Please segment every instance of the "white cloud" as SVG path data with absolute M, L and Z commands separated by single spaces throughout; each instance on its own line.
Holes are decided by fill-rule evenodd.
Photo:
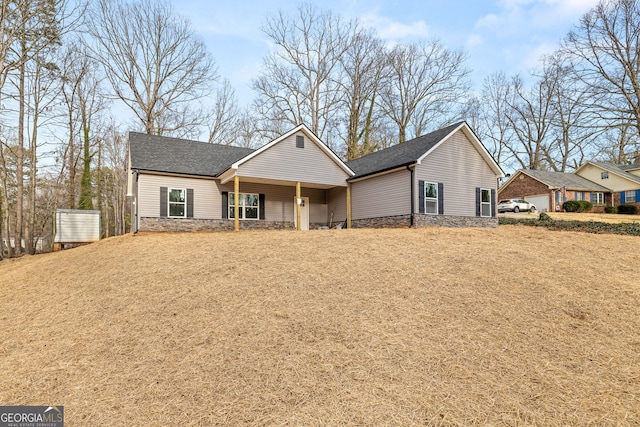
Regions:
M 477 34 L 471 34 L 467 39 L 465 43 L 465 47 L 468 49 L 472 49 L 472 48 L 480 46 L 484 44 L 484 40 L 482 36 Z
M 506 35 L 526 31 L 542 30 L 560 26 L 568 29 L 570 25 L 578 21 L 581 16 L 597 4 L 600 0 L 501 0 L 499 12 L 488 14 L 476 21 L 476 28 L 492 28 Z
M 384 40 L 395 41 L 407 38 L 426 38 L 430 33 L 428 25 L 422 20 L 415 21 L 410 23 L 405 23 L 394 21 L 386 17 L 380 16 L 376 14 L 370 13 L 360 17 L 361 23 L 365 26 L 375 29 L 379 36 Z
M 541 62 L 540 61 L 543 56 L 552 54 L 558 47 L 558 44 L 546 43 L 541 43 L 536 46 L 532 47 L 522 59 L 520 65 L 523 70 L 527 70 L 535 68 L 540 66 Z

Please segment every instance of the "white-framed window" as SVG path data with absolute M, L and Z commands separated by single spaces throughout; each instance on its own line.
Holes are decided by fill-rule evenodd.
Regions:
M 187 213 L 187 209 L 186 202 L 187 193 L 186 189 L 168 188 L 168 217 L 178 217 L 182 218 L 186 217 Z
M 244 220 L 257 220 L 260 218 L 259 205 L 259 194 L 247 194 L 239 193 L 239 219 Z M 229 191 L 228 196 L 228 206 L 229 210 L 228 219 L 235 219 L 235 193 Z
M 424 211 L 427 214 L 438 215 L 438 187 L 437 183 L 424 182 L 424 204 L 425 202 Z
M 635 192 L 636 194 L 635 190 L 630 190 L 632 191 L 626 191 L 625 194 L 625 203 L 635 203 L 636 201 Z
M 480 202 L 481 204 L 480 208 L 481 217 L 491 217 L 492 215 L 491 202 L 492 204 L 491 195 L 491 189 L 481 189 L 481 198 Z
M 609 175 L 607 171 L 603 171 L 605 172 L 601 172 L 601 179 L 608 179 L 609 177 Z
M 600 192 L 593 192 L 591 196 L 591 202 L 596 205 L 601 205 L 605 204 L 604 193 Z

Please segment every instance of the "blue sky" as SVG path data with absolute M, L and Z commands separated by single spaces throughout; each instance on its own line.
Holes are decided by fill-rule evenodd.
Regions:
M 367 26 L 375 28 L 380 36 L 389 43 L 436 37 L 449 48 L 464 48 L 468 54 L 468 65 L 472 70 L 471 77 L 476 91 L 480 91 L 484 78 L 497 70 L 508 74 L 523 73 L 536 66 L 541 54 L 553 52 L 559 41 L 598 0 L 367 0 L 325 0 L 321 7 L 345 18 L 357 18 Z M 176 11 L 189 19 L 194 29 L 205 41 L 217 62 L 220 76 L 229 79 L 239 98 L 241 106 L 249 103 L 253 98 L 250 81 L 258 75 L 263 58 L 270 50 L 269 42 L 260 29 L 267 16 L 278 12 L 293 13 L 300 1 L 278 0 L 223 1 L 197 0 L 172 0 Z

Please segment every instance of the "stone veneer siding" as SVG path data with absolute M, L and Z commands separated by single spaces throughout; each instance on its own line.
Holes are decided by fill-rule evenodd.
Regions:
M 464 228 L 468 227 L 481 228 L 494 228 L 498 226 L 498 217 L 493 217 L 489 218 L 485 217 L 451 216 L 449 215 L 436 215 L 414 214 L 414 227 L 421 227 L 434 226 L 456 228 Z M 352 220 L 352 228 L 409 228 L 411 223 L 411 215 L 402 215 L 398 216 L 393 216 Z
M 230 220 L 195 219 L 161 218 L 142 217 L 139 222 L 139 231 L 144 232 L 187 232 L 210 231 L 234 231 L 234 221 Z M 468 227 L 493 228 L 498 226 L 498 218 L 487 218 L 456 216 L 415 214 L 414 219 L 415 227 L 436 226 L 458 228 Z M 411 223 L 411 215 L 400 215 L 356 220 L 352 220 L 352 228 L 409 228 Z M 281 221 L 240 221 L 240 230 L 295 230 L 294 222 Z M 314 224 L 310 224 L 310 230 L 326 226 L 326 224 Z
M 180 232 L 213 231 L 234 231 L 234 221 L 225 219 L 193 219 L 171 218 L 141 217 L 139 221 L 139 231 L 157 231 Z M 286 221 L 275 221 L 256 220 L 252 221 L 240 221 L 240 230 L 274 230 L 295 229 L 294 223 Z

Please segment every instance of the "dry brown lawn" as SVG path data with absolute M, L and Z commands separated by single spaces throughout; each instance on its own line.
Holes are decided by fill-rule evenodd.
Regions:
M 640 426 L 640 238 L 550 231 L 521 226 L 502 226 L 497 229 L 341 230 L 301 232 L 262 232 L 131 235 L 57 253 L 0 262 L 0 403 L 4 405 L 64 405 L 67 426 L 251 425 L 356 425 L 631 426 Z

